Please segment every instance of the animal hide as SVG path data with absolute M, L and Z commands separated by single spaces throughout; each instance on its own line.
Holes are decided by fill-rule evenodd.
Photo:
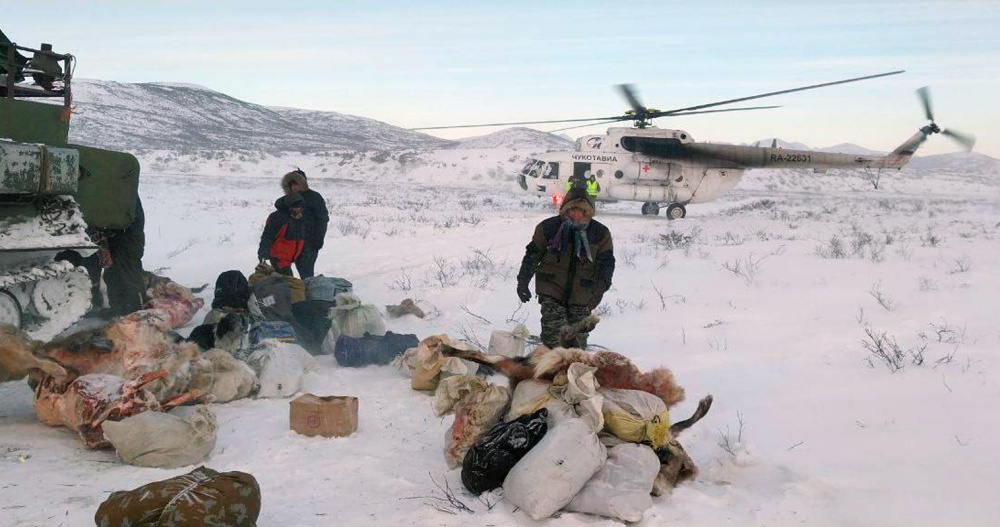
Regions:
M 81 331 L 42 346 L 41 354 L 73 371 L 76 376 L 91 374 L 110 374 L 130 380 L 137 379 L 144 374 L 163 369 L 169 372 L 167 376 L 154 381 L 146 388 L 156 396 L 162 398 L 184 392 L 190 380 L 190 361 L 198 359 L 198 347 L 194 343 L 174 341 L 167 333 L 169 329 L 160 317 L 143 312 L 137 312 L 127 316 L 116 319 L 101 327 Z
M 658 368 L 648 372 L 641 372 L 626 356 L 610 351 L 601 351 L 593 353 L 571 348 L 559 348 L 551 349 L 540 344 L 528 357 L 509 357 L 497 355 L 488 355 L 475 351 L 464 350 L 442 345 L 442 353 L 447 356 L 454 356 L 491 366 L 511 379 L 514 385 L 521 380 L 532 379 L 549 380 L 556 384 L 565 384 L 566 372 L 571 364 L 578 363 L 597 368 L 594 376 L 601 387 L 644 391 L 660 397 L 669 408 L 684 400 L 684 389 L 677 384 L 671 372 L 665 368 Z
M 66 378 L 47 376 L 35 388 L 35 407 L 38 418 L 45 423 L 54 426 L 63 425 L 77 432 L 84 441 L 86 447 L 91 449 L 104 448 L 111 445 L 104 438 L 102 424 L 109 420 L 115 421 L 147 411 L 163 411 L 198 397 L 200 393 L 192 392 L 160 402 L 153 394 L 144 388 L 148 383 L 169 375 L 164 369 L 141 376 L 135 380 L 129 381 L 117 376 L 105 374 L 87 374 L 68 382 Z
M 22 379 L 34 370 L 43 372 L 48 375 L 63 376 L 67 375 L 66 369 L 51 359 L 40 354 L 41 343 L 30 339 L 25 333 L 14 327 L 4 324 L 0 324 L 0 382 L 4 382 Z
M 178 328 L 187 325 L 192 319 L 195 313 L 203 307 L 204 300 L 194 296 L 191 290 L 168 279 L 157 277 L 158 279 L 152 280 L 151 286 L 147 291 L 147 295 L 152 299 L 146 304 L 145 309 L 154 311 L 165 317 L 171 328 Z

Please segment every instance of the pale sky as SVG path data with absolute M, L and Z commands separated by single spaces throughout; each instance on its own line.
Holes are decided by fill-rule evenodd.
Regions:
M 77 77 L 130 82 L 158 81 L 199 84 L 257 104 L 335 111 L 373 118 L 403 127 L 620 115 L 628 107 L 611 85 L 634 82 L 645 104 L 662 110 L 905 68 L 903 75 L 754 101 L 754 105 L 779 104 L 784 108 L 751 112 L 658 119 L 658 127 L 686 129 L 697 140 L 748 142 L 772 136 L 820 148 L 846 142 L 889 151 L 925 123 L 914 89 L 930 85 L 938 125 L 978 136 L 977 151 L 1000 158 L 1000 1 L 841 1 L 833 0 L 713 2 L 638 1 L 327 1 L 132 1 L 4 2 L 1 29 L 17 43 L 32 46 L 44 41 L 78 57 Z M 958 150 L 947 138 L 935 136 L 921 150 L 924 155 Z M 446 138 L 485 134 L 496 128 L 432 132 Z M 567 132 L 575 136 L 603 132 L 604 125 Z

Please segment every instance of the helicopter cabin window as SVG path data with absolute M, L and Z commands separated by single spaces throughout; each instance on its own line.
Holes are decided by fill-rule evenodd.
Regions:
M 534 159 L 528 159 L 524 167 L 521 172 L 523 175 L 537 178 L 545 164 L 545 162 Z
M 559 175 L 559 164 L 556 162 L 549 162 L 543 170 L 542 179 L 558 179 Z
M 623 171 L 619 170 L 617 170 L 616 172 L 615 170 L 614 177 L 617 179 L 622 179 L 624 175 Z
M 630 152 L 641 152 L 647 154 L 668 157 L 674 157 L 678 154 L 682 144 L 678 139 L 672 138 L 640 137 L 627 136 L 621 138 L 620 144 L 623 149 Z
M 603 178 L 604 174 L 605 173 L 603 169 L 599 169 L 596 173 L 597 178 Z

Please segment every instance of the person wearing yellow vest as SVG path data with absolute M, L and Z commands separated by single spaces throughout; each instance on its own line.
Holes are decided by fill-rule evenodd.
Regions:
M 597 181 L 595 175 L 589 171 L 585 173 L 586 179 L 586 191 L 588 196 L 592 202 L 596 202 L 596 198 L 600 189 L 599 183 Z

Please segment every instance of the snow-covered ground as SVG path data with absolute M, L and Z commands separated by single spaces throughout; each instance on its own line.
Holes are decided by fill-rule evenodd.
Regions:
M 839 186 L 821 178 L 805 193 L 771 175 L 757 180 L 751 171 L 741 188 L 717 203 L 690 207 L 686 220 L 641 217 L 635 202 L 601 206 L 598 218 L 613 230 L 618 267 L 591 342 L 627 354 L 642 368 L 671 367 L 689 398 L 672 412 L 675 419 L 686 417 L 703 394 L 716 396 L 711 413 L 680 439 L 702 471 L 697 479 L 656 500 L 640 525 L 996 525 L 1000 519 L 995 490 L 1000 482 L 1000 331 L 996 324 L 1000 303 L 1000 187 L 983 181 L 954 185 L 955 177 L 886 180 L 886 189 L 875 192 L 859 180 Z M 360 397 L 360 428 L 351 438 L 305 438 L 288 430 L 288 400 L 245 400 L 213 407 L 220 424 L 217 447 L 205 464 L 216 470 L 244 470 L 256 476 L 264 497 L 259 525 L 534 525 L 530 519 L 494 496 L 481 501 L 463 493 L 459 471 L 448 471 L 442 451 L 450 418 L 434 418 L 430 397 L 410 390 L 408 381 L 391 367 L 341 368 L 323 356 L 319 373 L 309 374 L 308 390 L 321 395 L 352 395 Z M 310 183 L 329 200 L 333 222 L 316 271 L 350 279 L 363 300 L 381 306 L 410 297 L 427 302 L 432 317 L 386 321 L 389 330 L 425 336 L 441 332 L 487 341 L 490 329 L 509 329 L 519 320 L 538 334 L 538 304 L 520 305 L 514 292 L 516 268 L 535 224 L 552 212 L 545 200 L 517 194 L 512 183 L 486 177 L 478 187 L 424 186 L 420 178 L 321 179 L 317 168 Z M 279 192 L 277 177 L 297 161 L 289 156 L 249 177 L 207 162 L 189 175 L 158 174 L 146 164 L 141 192 L 147 215 L 146 267 L 191 286 L 209 283 L 227 269 L 252 270 L 261 226 Z M 119 463 L 112 452 L 86 451 L 72 432 L 37 423 L 26 384 L 0 385 L 0 525 L 87 525 L 107 494 L 189 471 L 138 468 Z M 442 494 L 431 479 L 454 488 L 475 514 L 439 512 L 427 504 Z M 568 512 L 542 525 L 617 525 L 610 520 Z M 878 345 L 901 354 L 893 367 L 869 351 Z

